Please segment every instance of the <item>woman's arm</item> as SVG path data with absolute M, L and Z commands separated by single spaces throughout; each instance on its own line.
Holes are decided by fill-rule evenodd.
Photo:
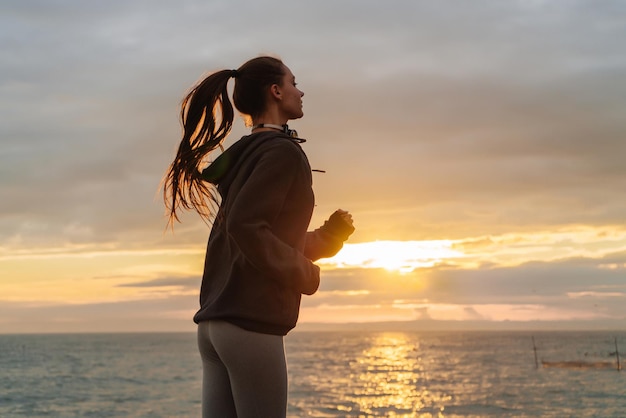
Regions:
M 317 260 L 321 258 L 331 257 L 338 253 L 343 246 L 343 244 L 354 231 L 355 229 L 353 225 L 352 216 L 347 212 L 340 209 L 333 213 L 327 221 L 319 228 L 313 231 L 307 232 L 307 237 L 304 253 L 306 257 L 313 261 Z
M 305 181 L 309 169 L 302 151 L 296 146 L 289 142 L 276 141 L 269 149 L 265 150 L 246 181 L 239 191 L 226 216 L 227 230 L 249 262 L 265 276 L 278 281 L 283 285 L 305 294 L 314 294 L 319 285 L 319 267 L 315 265 L 297 249 L 283 241 L 272 229 L 276 222 L 282 215 L 285 206 L 291 204 L 286 199 L 290 190 L 296 181 L 302 182 L 302 187 L 311 187 L 310 180 Z M 301 226 L 293 225 L 302 229 L 304 234 L 309 221 L 308 217 Z M 311 213 L 302 215 L 307 217 Z

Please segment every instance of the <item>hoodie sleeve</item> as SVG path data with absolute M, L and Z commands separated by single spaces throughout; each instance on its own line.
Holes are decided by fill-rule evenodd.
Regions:
M 313 231 L 307 232 L 305 249 L 304 253 L 306 257 L 313 261 L 317 260 L 321 258 L 331 257 L 338 253 L 343 246 L 344 241 L 354 232 L 355 228 L 344 222 L 338 212 L 334 212 L 330 217 L 321 227 Z
M 284 216 L 283 211 L 287 197 L 292 187 L 311 187 L 309 170 L 304 153 L 294 144 L 283 140 L 277 142 L 265 150 L 236 196 L 227 214 L 227 228 L 230 235 L 248 261 L 265 276 L 269 277 L 301 293 L 313 295 L 319 286 L 319 267 L 315 265 L 299 251 L 276 235 L 272 226 Z M 304 224 L 299 226 L 305 234 L 310 215 Z

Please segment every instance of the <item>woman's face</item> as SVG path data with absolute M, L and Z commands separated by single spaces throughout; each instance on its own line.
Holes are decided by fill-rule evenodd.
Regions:
M 282 96 L 281 109 L 289 120 L 301 118 L 303 115 L 302 102 L 303 92 L 296 87 L 295 77 L 288 67 L 284 66 L 285 71 L 280 88 Z

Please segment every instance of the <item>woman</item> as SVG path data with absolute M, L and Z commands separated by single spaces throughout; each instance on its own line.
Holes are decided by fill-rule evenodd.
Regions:
M 198 325 L 198 342 L 203 364 L 202 417 L 285 417 L 287 407 L 287 374 L 283 338 L 296 324 L 302 294 L 313 295 L 319 286 L 320 270 L 312 261 L 336 254 L 354 229 L 351 214 L 338 209 L 318 230 L 307 232 L 314 205 L 311 168 L 298 140 L 287 127 L 287 121 L 303 117 L 302 92 L 297 88 L 293 74 L 278 58 L 260 57 L 246 62 L 236 70 L 223 70 L 211 74 L 193 88 L 183 101 L 181 112 L 183 135 L 177 154 L 165 177 L 164 196 L 172 223 L 180 209 L 193 209 L 213 223 L 208 243 L 200 295 L 200 308 L 193 318 Z M 198 170 L 206 156 L 221 144 L 231 130 L 234 114 L 227 90 L 229 78 L 234 78 L 233 102 L 236 108 L 252 126 L 252 132 L 235 143 L 203 170 Z

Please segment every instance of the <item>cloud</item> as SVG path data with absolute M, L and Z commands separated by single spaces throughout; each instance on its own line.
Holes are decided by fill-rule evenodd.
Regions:
M 432 320 L 427 307 L 423 306 L 423 307 L 416 308 L 415 311 L 416 319 L 420 321 L 425 320 Z
M 604 292 L 594 291 L 582 291 L 578 292 L 573 292 L 567 293 L 567 296 L 571 298 L 591 298 L 595 299 L 616 298 L 626 299 L 626 292 L 610 292 L 602 291 Z M 626 289 L 626 286 L 623 287 Z
M 146 281 L 123 283 L 116 286 L 120 287 L 158 288 L 165 287 L 179 287 L 195 291 L 199 291 L 200 281 L 199 277 L 183 277 L 181 278 L 165 277 L 153 279 Z
M 62 230 L 73 224 L 88 232 L 85 239 L 122 242 L 151 235 L 162 227 L 162 205 L 155 199 L 158 183 L 173 153 L 178 136 L 177 106 L 185 90 L 205 71 L 234 65 L 261 52 L 277 52 L 292 66 L 305 91 L 307 118 L 297 122 L 312 139 L 306 146 L 314 162 L 329 170 L 318 182 L 324 208 L 339 203 L 360 213 L 362 237 L 420 230 L 431 237 L 441 233 L 429 223 L 448 229 L 506 228 L 532 224 L 617 223 L 626 203 L 610 192 L 624 186 L 626 175 L 619 156 L 623 154 L 623 77 L 626 67 L 621 40 L 624 30 L 615 16 L 623 7 L 613 2 L 591 9 L 581 2 L 483 2 L 453 5 L 400 1 L 387 8 L 376 2 L 320 2 L 282 6 L 283 13 L 301 18 L 284 21 L 280 30 L 264 24 L 274 2 L 258 4 L 240 0 L 229 6 L 192 1 L 181 5 L 164 2 L 150 3 L 135 1 L 92 5 L 75 1 L 55 8 L 41 2 L 3 6 L 11 35 L 6 42 L 7 59 L 0 71 L 5 117 L 0 127 L 4 140 L 1 210 L 5 219 L 0 237 L 34 239 L 26 225 L 38 225 L 52 241 L 68 238 Z M 370 209 L 390 210 L 385 201 L 407 209 L 384 231 L 369 213 Z M 564 206 L 576 206 L 578 211 L 563 211 Z M 592 22 L 602 22 L 602 32 Z M 378 201 L 359 197 L 369 194 Z
M 520 320 L 526 315 L 528 320 L 541 320 L 543 311 L 547 320 L 606 318 L 626 318 L 626 285 L 623 280 L 623 269 L 608 269 L 599 267 L 605 263 L 604 259 L 578 257 L 546 262 L 530 262 L 516 267 L 498 267 L 474 269 L 441 267 L 419 269 L 408 275 L 398 275 L 382 269 L 360 269 L 334 270 L 323 275 L 320 289 L 323 297 L 303 298 L 303 306 L 309 308 L 320 306 L 353 306 L 377 304 L 385 309 L 412 309 L 417 318 L 451 319 L 450 315 L 460 320 L 495 320 L 505 318 Z M 624 260 L 626 253 L 607 255 L 608 260 Z M 437 316 L 432 313 L 438 307 L 455 312 Z
M 464 309 L 463 310 L 466 318 L 470 318 L 470 320 L 483 320 L 485 319 L 482 315 L 478 313 L 474 307 L 464 307 Z
M 62 304 L 11 302 L 3 301 L 0 310 L 0 333 L 7 333 L 93 332 L 139 332 L 162 331 L 179 332 L 183 331 L 190 332 L 196 329 L 191 319 L 197 306 L 197 298 L 190 295 L 179 295 L 166 298 L 144 299 L 105 303 L 73 304 Z

